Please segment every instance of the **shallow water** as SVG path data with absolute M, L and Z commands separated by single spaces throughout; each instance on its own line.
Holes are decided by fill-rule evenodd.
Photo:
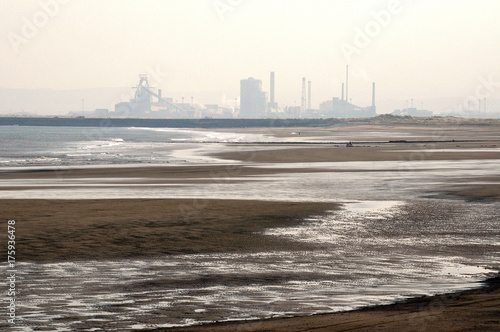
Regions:
M 262 318 L 276 316 L 303 315 L 352 309 L 369 305 L 385 304 L 407 297 L 466 289 L 492 272 L 492 264 L 500 259 L 499 231 L 500 209 L 495 204 L 470 204 L 466 206 L 457 201 L 358 201 L 345 204 L 343 209 L 312 218 L 303 224 L 292 228 L 267 229 L 263 234 L 318 244 L 317 250 L 303 251 L 166 256 L 160 259 L 68 262 L 64 263 L 18 263 L 20 292 L 17 297 L 20 315 L 19 330 L 29 331 L 41 326 L 55 330 L 90 330 L 95 327 L 110 330 L 136 329 L 196 324 L 204 322 Z
M 0 133 L 0 167 L 54 166 L 97 165 L 132 164 L 139 163 L 143 164 L 154 163 L 160 164 L 185 162 L 188 155 L 176 154 L 180 151 L 198 147 L 202 144 L 211 143 L 271 142 L 287 141 L 286 140 L 257 134 L 244 134 L 164 128 L 119 128 L 102 126 L 98 128 L 88 127 L 32 127 L 2 126 Z M 202 158 L 196 157 L 192 161 L 198 161 Z
M 448 186 L 459 179 L 498 175 L 498 160 L 465 160 L 463 161 L 416 161 L 412 162 L 396 161 L 276 164 L 242 164 L 241 167 L 272 168 L 295 170 L 297 172 L 268 175 L 239 176 L 239 168 L 229 165 L 226 170 L 209 178 L 203 179 L 196 178 L 184 179 L 180 184 L 173 180 L 165 180 L 145 177 L 128 179 L 119 178 L 103 179 L 65 177 L 65 171 L 71 172 L 71 168 L 61 167 L 54 177 L 49 179 L 11 180 L 3 180 L 0 184 L 0 198 L 93 199 L 148 198 L 238 199 L 250 199 L 282 201 L 321 201 L 342 202 L 348 200 L 372 200 L 375 192 L 378 199 L 385 200 L 412 199 L 416 197 L 424 197 L 444 186 Z M 323 172 L 311 173 L 303 173 L 303 168 L 314 168 Z M 196 183 L 197 180 L 207 180 L 209 183 Z

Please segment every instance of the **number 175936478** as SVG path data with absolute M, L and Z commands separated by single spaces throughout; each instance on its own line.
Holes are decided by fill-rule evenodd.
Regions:
M 9 238 L 8 245 L 7 260 L 10 268 L 14 268 L 15 266 L 15 244 L 16 246 L 15 239 L 15 221 L 13 220 L 9 220 L 8 223 L 8 240 Z

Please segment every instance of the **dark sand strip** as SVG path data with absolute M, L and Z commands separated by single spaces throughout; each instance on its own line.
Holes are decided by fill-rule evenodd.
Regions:
M 323 214 L 327 210 L 337 209 L 339 205 L 334 203 L 301 203 L 257 201 L 178 199 L 158 200 L 135 199 L 128 200 L 0 200 L 1 218 L 5 220 L 12 219 L 16 220 L 16 260 L 20 262 L 31 261 L 71 261 L 85 259 L 96 259 L 100 260 L 141 257 L 150 258 L 161 255 L 224 252 L 255 252 L 279 250 L 304 250 L 311 247 L 306 244 L 299 244 L 274 237 L 261 235 L 256 233 L 266 228 L 291 226 L 301 222 L 308 216 Z M 7 246 L 7 236 L 3 242 Z
M 500 141 L 485 141 L 474 143 L 439 143 L 419 144 L 413 143 L 391 144 L 359 144 L 349 148 L 344 145 L 328 145 L 310 146 L 306 147 L 302 146 L 292 146 L 288 149 L 270 150 L 268 149 L 259 151 L 258 145 L 254 146 L 256 151 L 247 151 L 225 152 L 213 154 L 211 155 L 221 159 L 267 163 L 327 162 L 372 161 L 413 161 L 436 160 L 469 160 L 500 159 L 500 149 L 497 151 L 490 151 L 500 146 Z M 455 151 L 438 151 L 443 149 L 452 149 Z M 436 152 L 430 152 L 433 148 Z M 470 151 L 470 149 L 476 149 L 476 151 Z

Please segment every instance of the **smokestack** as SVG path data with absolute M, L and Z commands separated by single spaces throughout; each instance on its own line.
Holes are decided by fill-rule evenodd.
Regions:
M 302 81 L 302 91 L 301 106 L 301 110 L 302 112 L 305 111 L 306 107 L 306 78 L 303 78 Z
M 349 73 L 348 68 L 348 64 L 346 67 L 346 99 L 347 103 L 349 103 L 348 92 L 348 75 L 349 77 L 348 71 Z
M 270 91 L 270 99 L 271 105 L 274 105 L 275 101 L 275 73 L 273 72 L 271 72 L 270 79 L 270 86 L 271 84 Z
M 308 108 L 310 111 L 311 107 L 311 81 L 308 81 Z
M 372 107 L 375 107 L 375 82 L 373 82 L 372 87 Z
M 344 83 L 342 83 L 342 91 L 341 93 L 342 97 L 341 99 L 343 102 L 344 98 Z
M 158 89 L 158 102 L 160 102 L 161 104 L 162 100 L 162 90 L 160 89 Z

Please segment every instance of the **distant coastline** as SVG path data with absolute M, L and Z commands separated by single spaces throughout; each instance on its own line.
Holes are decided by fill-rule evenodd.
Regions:
M 205 119 L 157 119 L 135 118 L 91 118 L 79 117 L 75 118 L 53 117 L 0 117 L 0 126 L 66 126 L 89 127 L 135 127 L 158 128 L 247 128 L 252 127 L 256 128 L 275 127 L 325 127 L 343 125 L 408 125 L 441 126 L 481 126 L 500 125 L 500 119 L 469 119 L 453 117 L 420 117 L 385 115 L 381 115 L 371 118 L 341 119 L 334 118 L 326 119 Z

